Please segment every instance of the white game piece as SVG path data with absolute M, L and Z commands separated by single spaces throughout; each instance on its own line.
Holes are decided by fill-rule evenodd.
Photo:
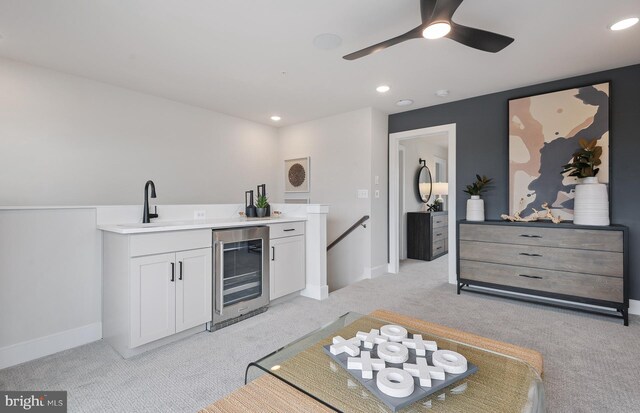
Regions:
M 400 342 L 407 337 L 408 333 L 404 327 L 396 325 L 385 325 L 380 328 L 381 335 L 388 338 L 389 341 L 396 342 Z
M 411 349 L 415 349 L 418 356 L 426 356 L 426 350 L 433 351 L 437 351 L 437 343 L 434 341 L 423 340 L 422 335 L 414 334 L 412 339 L 407 338 L 402 340 L 402 344 L 406 346 Z
M 436 350 L 432 355 L 432 363 L 437 367 L 442 367 L 445 372 L 453 374 L 460 374 L 466 372 L 468 368 L 467 365 L 467 359 L 459 353 L 453 351 L 447 350 Z
M 408 397 L 414 392 L 414 378 L 407 372 L 397 368 L 386 368 L 377 373 L 376 383 L 379 390 L 383 393 L 391 397 L 397 398 Z
M 340 354 L 344 352 L 353 357 L 357 356 L 361 353 L 359 348 L 361 341 L 355 337 L 347 340 L 340 336 L 333 337 L 333 345 L 330 346 L 330 350 L 331 354 L 336 355 Z
M 362 351 L 359 358 L 355 357 L 349 357 L 347 361 L 347 368 L 351 370 L 362 370 L 362 377 L 366 379 L 373 379 L 373 370 L 380 370 L 385 368 L 386 364 L 384 361 L 378 358 L 371 358 L 369 351 Z
M 429 366 L 425 358 L 418 357 L 416 360 L 416 364 L 404 363 L 403 365 L 403 369 L 408 372 L 415 377 L 419 377 L 420 386 L 425 387 L 432 387 L 431 379 L 444 380 L 445 378 L 445 372 L 441 367 Z
M 363 344 L 365 348 L 372 349 L 375 344 L 380 344 L 380 343 L 388 341 L 388 338 L 383 336 L 379 335 L 379 329 L 371 329 L 369 333 L 361 331 L 357 331 L 356 337 L 362 340 Z
M 400 343 L 388 342 L 383 342 L 377 346 L 377 353 L 380 358 L 390 363 L 398 364 L 403 363 L 408 360 L 409 354 L 407 347 Z

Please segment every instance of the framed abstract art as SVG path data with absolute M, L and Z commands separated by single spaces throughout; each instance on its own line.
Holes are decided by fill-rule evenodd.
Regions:
M 511 215 L 520 210 L 523 217 L 533 213 L 533 208 L 540 210 L 543 203 L 548 203 L 554 214 L 565 220 L 573 220 L 573 209 L 574 189 L 577 179 L 562 174 L 562 166 L 570 162 L 573 154 L 579 147 L 579 140 L 584 139 L 588 141 L 596 139 L 603 150 L 598 178 L 601 183 L 609 183 L 610 82 L 609 82 L 509 100 L 509 211 Z

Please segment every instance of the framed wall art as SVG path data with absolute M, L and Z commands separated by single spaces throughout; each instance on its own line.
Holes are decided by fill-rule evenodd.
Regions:
M 306 157 L 304 158 L 300 158 L 285 160 L 285 192 L 310 192 L 310 157 Z
M 562 174 L 562 166 L 570 162 L 573 154 L 579 147 L 579 140 L 584 139 L 588 141 L 595 139 L 603 149 L 600 170 L 597 176 L 601 184 L 609 182 L 610 83 L 609 82 L 509 100 L 509 210 L 511 215 L 520 210 L 523 217 L 533 213 L 533 208 L 540 210 L 543 203 L 548 203 L 554 214 L 565 220 L 573 220 L 573 202 L 576 179 Z

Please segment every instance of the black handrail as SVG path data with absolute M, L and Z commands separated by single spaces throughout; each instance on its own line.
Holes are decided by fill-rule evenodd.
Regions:
M 328 245 L 327 250 L 328 251 L 332 248 L 351 233 L 352 232 L 359 226 L 362 225 L 365 229 L 367 225 L 363 223 L 370 219 L 370 215 L 366 215 L 361 218 L 341 235 L 334 241 Z

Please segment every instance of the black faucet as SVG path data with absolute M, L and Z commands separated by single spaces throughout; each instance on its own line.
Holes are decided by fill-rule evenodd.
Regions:
M 157 209 L 157 205 L 155 208 L 155 213 L 149 213 L 149 209 L 148 200 L 149 197 L 148 192 L 149 186 L 151 186 L 151 198 L 156 198 L 156 192 L 154 183 L 150 180 L 148 180 L 145 185 L 144 192 L 143 218 L 142 223 L 150 223 L 150 218 L 158 218 Z

